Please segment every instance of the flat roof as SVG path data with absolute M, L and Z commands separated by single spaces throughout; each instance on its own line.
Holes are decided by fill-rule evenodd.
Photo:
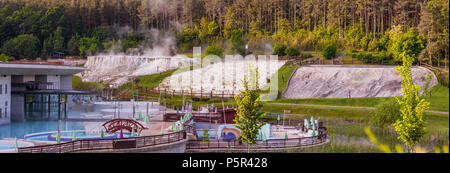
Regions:
M 94 95 L 98 93 L 95 91 L 80 90 L 64 89 L 44 89 L 42 90 L 35 90 L 17 91 L 11 91 L 11 94 L 60 94 L 77 95 Z
M 83 71 L 87 69 L 84 67 L 69 66 L 65 65 L 43 64 L 42 64 L 20 63 L 0 63 L 0 75 L 72 75 Z

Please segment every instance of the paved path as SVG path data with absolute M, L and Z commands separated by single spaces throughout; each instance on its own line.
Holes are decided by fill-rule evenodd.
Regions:
M 349 106 L 344 106 L 326 105 L 319 105 L 307 104 L 303 104 L 285 103 L 267 103 L 265 104 L 281 105 L 285 105 L 300 106 L 304 106 L 321 107 L 327 107 L 344 108 L 362 109 L 372 109 L 370 110 L 377 109 L 374 107 L 367 107 Z M 440 114 L 449 114 L 449 112 L 445 112 L 429 110 L 424 111 L 426 112 Z

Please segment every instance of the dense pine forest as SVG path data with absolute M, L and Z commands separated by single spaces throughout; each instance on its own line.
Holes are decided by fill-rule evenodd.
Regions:
M 66 56 L 84 56 L 103 52 L 128 53 L 132 50 L 141 51 L 154 45 L 159 41 L 155 35 L 173 36 L 175 44 L 173 53 L 192 52 L 192 46 L 208 47 L 212 52 L 225 52 L 246 54 L 266 51 L 268 44 L 276 50 L 281 47 L 286 48 L 287 55 L 296 55 L 302 51 L 321 50 L 329 45 L 342 51 L 355 52 L 375 52 L 383 58 L 395 58 L 395 49 L 407 47 L 416 54 L 419 59 L 441 66 L 447 66 L 449 43 L 449 0 L 444 0 L 0 0 L 0 36 L 1 60 L 48 58 L 62 53 Z

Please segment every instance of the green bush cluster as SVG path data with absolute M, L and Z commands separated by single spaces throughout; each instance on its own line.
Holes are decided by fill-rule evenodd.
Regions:
M 377 64 L 384 63 L 382 64 L 389 63 L 394 63 L 392 54 L 385 51 L 381 51 L 383 52 L 373 53 L 364 53 L 362 52 L 358 53 L 354 53 L 352 54 L 352 58 L 355 58 L 365 63 L 372 63 L 372 62 Z
M 302 59 L 306 59 L 314 57 L 310 54 L 306 53 L 303 53 L 300 55 Z
M 293 47 L 289 47 L 285 49 L 285 54 L 288 56 L 298 56 L 300 55 L 300 51 L 296 49 Z
M 216 55 L 220 57 L 222 57 L 223 53 L 223 49 L 215 44 L 211 44 L 213 45 L 209 45 L 205 50 L 205 56 L 212 55 Z
M 77 76 L 73 76 L 72 79 L 72 85 L 73 89 L 78 90 L 83 90 L 96 91 L 100 92 L 102 89 L 107 87 L 106 85 L 95 82 L 83 82 L 81 78 Z
M 275 44 L 274 46 L 274 50 L 272 54 L 275 55 L 281 56 L 285 56 L 286 45 L 282 44 Z
M 283 56 L 300 56 L 301 54 L 301 52 L 299 50 L 292 46 L 288 47 L 284 44 L 277 44 L 277 42 L 274 46 L 274 50 L 272 54 L 274 55 Z
M 330 44 L 326 45 L 323 49 L 322 54 L 326 59 L 332 59 L 336 57 L 337 53 L 337 48 L 336 46 L 332 44 Z
M 4 54 L 0 54 L 0 62 L 7 62 L 13 60 L 15 59 L 12 57 L 10 57 Z
M 401 118 L 400 106 L 397 102 L 396 100 L 392 99 L 393 100 L 386 101 L 381 103 L 377 105 L 375 110 L 372 114 L 372 115 L 370 119 L 371 124 L 381 127 L 385 127 L 386 125 L 390 125 L 394 123 L 397 119 Z

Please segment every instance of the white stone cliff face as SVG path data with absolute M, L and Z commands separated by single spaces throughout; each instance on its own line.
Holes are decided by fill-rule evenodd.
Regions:
M 283 97 L 288 98 L 338 98 L 361 97 L 390 97 L 394 95 L 401 95 L 401 78 L 395 70 L 395 66 L 311 66 L 299 67 L 293 74 L 286 89 L 283 93 Z M 413 83 L 424 86 L 426 82 L 426 73 L 432 74 L 432 78 L 430 82 L 430 88 L 438 83 L 435 75 L 428 69 L 421 67 L 413 67 L 412 70 Z
M 85 65 L 87 69 L 83 72 L 76 75 L 80 76 L 83 80 L 83 81 L 108 83 L 116 87 L 134 79 L 138 76 L 149 75 L 158 73 L 174 69 L 181 67 L 183 63 L 189 63 L 193 59 L 175 56 L 173 57 L 165 56 L 157 57 L 135 56 L 115 55 L 113 56 L 105 55 L 103 56 L 89 56 Z

